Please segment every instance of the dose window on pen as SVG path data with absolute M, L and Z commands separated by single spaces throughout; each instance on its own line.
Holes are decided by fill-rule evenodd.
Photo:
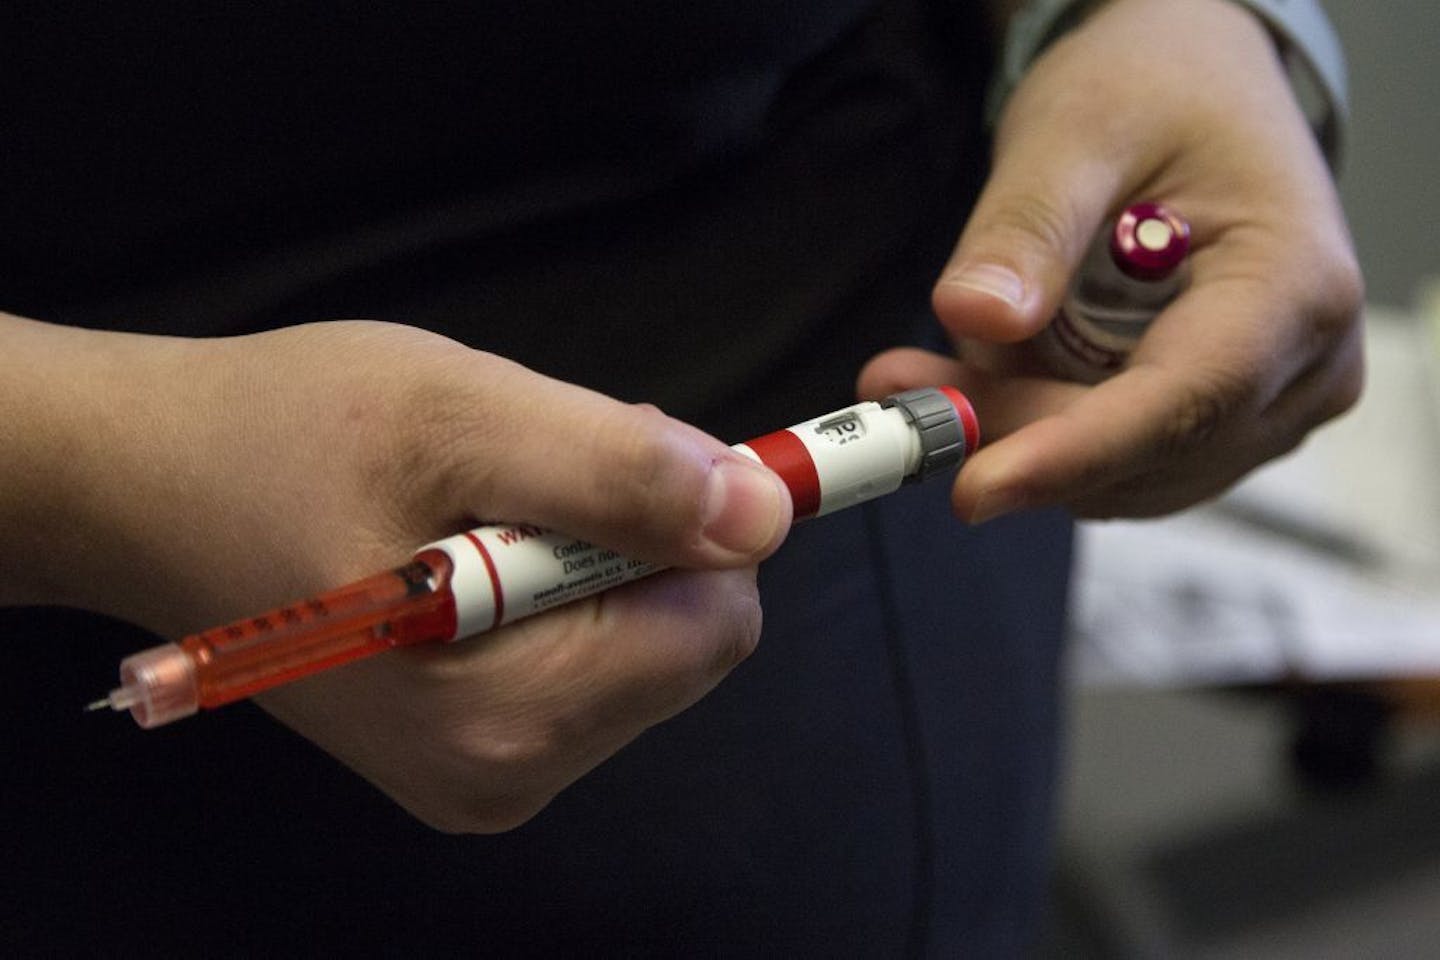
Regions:
M 821 421 L 815 428 L 817 433 L 835 445 L 842 445 L 859 440 L 866 434 L 863 419 L 853 411 Z

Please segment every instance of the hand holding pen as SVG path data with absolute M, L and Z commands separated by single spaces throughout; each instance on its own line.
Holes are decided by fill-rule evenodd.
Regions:
M 156 727 L 333 668 L 395 648 L 467 639 L 661 571 L 660 566 L 572 536 L 528 523 L 485 525 L 423 547 L 408 564 L 336 589 L 130 656 L 120 663 L 121 686 L 87 709 L 128 710 L 142 727 Z M 956 468 L 979 443 L 979 425 L 967 400 L 951 387 L 912 390 L 876 402 L 863 402 L 736 445 L 734 450 L 768 469 L 784 482 L 796 520 L 828 514 L 893 492 L 902 485 Z
M 262 707 L 365 777 L 426 823 L 448 831 L 491 832 L 528 820 L 566 786 L 644 731 L 697 701 L 755 648 L 761 627 L 754 568 L 784 539 L 792 518 L 792 494 L 778 474 L 710 436 L 647 407 L 624 404 L 413 328 L 369 322 L 316 323 L 245 337 L 193 340 L 83 330 L 0 316 L 7 347 L 0 363 L 26 416 L 8 418 L 12 448 L 33 467 L 0 494 L 24 500 L 0 535 L 13 556 L 27 557 L 2 587 L 7 602 L 49 602 L 96 610 L 175 638 L 392 569 L 425 545 L 500 516 L 543 527 L 670 570 L 494 630 L 480 643 L 423 643 L 328 670 L 257 696 Z M 53 402 L 55 357 L 66 357 L 65 403 Z M 366 604 L 386 598 L 363 588 Z
M 1084 17 L 1038 55 L 999 116 L 990 178 L 934 288 L 933 306 L 957 347 L 958 357 L 897 350 L 875 359 L 862 377 L 862 394 L 873 396 L 927 382 L 957 383 L 976 403 L 992 441 L 967 467 L 955 489 L 955 509 L 965 519 L 981 521 L 1024 508 L 1062 505 L 1085 517 L 1137 517 L 1167 513 L 1215 496 L 1252 468 L 1293 448 L 1315 427 L 1353 405 L 1364 377 L 1359 318 L 1363 287 L 1330 172 L 1287 80 L 1271 34 L 1244 5 L 1193 0 L 1113 0 L 1084 6 Z M 1029 365 L 1035 338 L 1059 311 L 1094 237 L 1108 220 L 1136 201 L 1156 201 L 1186 217 L 1192 230 L 1185 289 L 1160 313 L 1114 374 L 1091 387 Z
M 260 695 L 261 706 L 372 781 L 424 821 L 451 831 L 496 831 L 527 819 L 565 786 L 639 734 L 699 699 L 756 646 L 760 623 L 754 566 L 777 547 L 791 526 L 791 499 L 780 477 L 716 439 L 650 408 L 621 403 L 413 328 L 366 322 L 317 323 L 245 337 L 205 340 L 148 337 L 59 327 L 10 318 L 0 363 L 27 415 L 9 419 L 7 429 L 34 431 L 10 444 L 32 467 L 0 496 L 24 495 L 35 533 L 18 523 L 0 532 L 15 555 L 27 557 L 4 586 L 13 602 L 59 602 L 123 618 L 167 637 L 179 637 L 352 582 L 406 562 L 418 547 L 499 517 L 546 526 L 647 562 L 678 568 L 488 634 L 483 644 L 423 644 L 331 670 Z M 65 403 L 47 402 L 55 357 L 66 357 Z

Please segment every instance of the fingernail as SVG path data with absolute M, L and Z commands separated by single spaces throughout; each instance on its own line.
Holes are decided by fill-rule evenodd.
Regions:
M 964 287 L 998 299 L 1017 309 L 1021 307 L 1025 294 L 1025 285 L 1020 276 L 1010 269 L 996 264 L 981 263 L 967 265 L 943 278 L 943 283 Z
M 970 524 L 978 525 L 1023 508 L 1026 504 L 1023 491 L 1013 490 L 994 490 L 981 494 L 969 519 Z
M 741 460 L 720 460 L 715 463 L 707 480 L 701 514 L 703 538 L 727 551 L 744 555 L 755 554 L 770 546 L 776 538 L 781 521 L 784 493 L 778 478 L 766 468 Z

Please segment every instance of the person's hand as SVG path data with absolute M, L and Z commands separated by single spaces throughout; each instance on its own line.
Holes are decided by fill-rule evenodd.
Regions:
M 1172 511 L 1216 495 L 1254 466 L 1294 448 L 1311 428 L 1353 405 L 1362 384 L 1361 280 L 1332 181 L 1261 23 L 1230 0 L 1109 0 L 1042 54 L 1007 104 L 997 130 L 993 173 L 932 296 L 936 313 L 957 344 L 959 360 L 907 349 L 881 354 L 860 376 L 863 397 L 936 381 L 956 383 L 972 398 L 992 443 L 967 463 L 954 486 L 954 508 L 972 523 L 1025 507 L 1064 504 L 1083 517 L 1142 516 Z M 1092 235 L 1120 208 L 1138 200 L 1159 200 L 1183 214 L 1192 225 L 1191 285 L 1149 328 L 1124 370 L 1093 389 L 1036 375 L 1021 344 L 1048 324 Z
M 262 706 L 365 776 L 426 822 L 451 831 L 507 829 L 534 814 L 556 793 L 646 729 L 699 699 L 754 647 L 761 623 L 753 569 L 786 535 L 791 504 L 779 478 L 701 432 L 645 407 L 626 405 L 410 327 L 358 322 L 315 324 L 238 339 L 186 340 L 95 333 L 12 320 L 5 327 L 13 378 L 0 403 L 28 394 L 31 427 L 0 429 L 0 445 L 44 476 L 25 509 L 50 515 L 40 572 L 27 571 L 32 597 L 116 614 L 172 637 L 263 610 L 404 562 L 421 544 L 493 519 L 550 526 L 648 561 L 683 567 L 466 642 L 394 651 L 267 693 Z M 43 356 L 65 357 L 69 381 L 35 366 Z M 38 404 L 48 383 L 63 385 L 65 403 Z

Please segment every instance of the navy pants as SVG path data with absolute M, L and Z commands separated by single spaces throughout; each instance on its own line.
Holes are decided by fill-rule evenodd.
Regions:
M 648 733 L 570 789 L 530 823 L 502 836 L 458 837 L 432 833 L 352 774 L 247 704 L 146 733 L 122 717 L 81 715 L 79 707 L 112 680 L 115 659 L 152 639 L 96 618 L 58 611 L 5 611 L 1 620 L 15 664 L 2 681 L 12 712 L 1 814 L 7 837 L 0 919 L 10 951 L 226 956 L 344 951 L 354 955 L 585 956 L 1014 956 L 1040 926 L 1056 755 L 1056 678 L 1070 527 L 1059 516 L 1033 515 L 968 529 L 949 518 L 943 479 L 802 526 L 761 572 L 766 624 L 759 651 L 698 706 Z

